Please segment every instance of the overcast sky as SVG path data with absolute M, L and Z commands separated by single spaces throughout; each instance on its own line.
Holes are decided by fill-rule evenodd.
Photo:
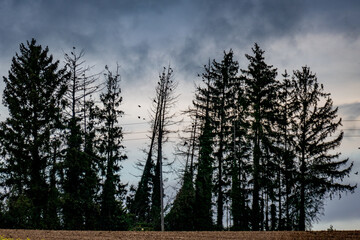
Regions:
M 70 52 L 73 46 L 86 52 L 85 58 L 88 65 L 94 66 L 93 73 L 102 71 L 107 64 L 114 71 L 117 63 L 121 66 L 122 84 L 124 100 L 123 107 L 126 115 L 121 119 L 126 131 L 146 131 L 149 127 L 146 123 L 149 108 L 159 74 L 163 66 L 172 65 L 179 86 L 176 92 L 180 95 L 177 109 L 185 109 L 191 102 L 195 82 L 199 82 L 197 76 L 209 59 L 216 59 L 220 61 L 224 51 L 232 48 L 241 68 L 246 68 L 247 64 L 244 54 L 251 53 L 251 48 L 256 41 L 265 52 L 266 62 L 277 67 L 280 75 L 286 69 L 291 72 L 305 65 L 309 66 L 332 97 L 344 121 L 345 137 L 340 151 L 354 163 L 354 172 L 360 170 L 360 123 L 360 117 L 360 1 L 354 0 L 323 1 L 305 0 L 252 0 L 221 1 L 201 0 L 142 0 L 94 1 L 38 0 L 25 1 L 15 0 L 0 0 L 0 76 L 7 76 L 12 58 L 19 48 L 19 44 L 34 38 L 43 46 L 48 46 L 55 58 L 63 61 L 64 52 Z M 334 200 L 328 203 L 319 223 L 314 225 L 314 229 L 325 229 L 332 225 L 337 229 L 360 229 L 360 194 L 358 189 L 354 195 L 342 196 L 341 200 Z M 139 149 L 145 147 L 145 141 L 129 139 L 144 138 L 143 134 L 127 134 L 124 140 L 129 159 L 124 165 L 124 175 L 128 174 L 128 181 L 135 181 L 130 176 L 138 174 L 133 167 L 133 163 L 142 156 Z M 358 183 L 360 179 L 359 175 L 351 174 L 347 182 Z M 2 119 L 6 116 L 6 109 L 0 107 Z M 4 88 L 4 83 L 0 80 L 0 93 Z

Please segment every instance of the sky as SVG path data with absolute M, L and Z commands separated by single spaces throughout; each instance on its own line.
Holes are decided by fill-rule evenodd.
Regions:
M 232 49 L 241 69 L 245 69 L 248 63 L 244 54 L 251 54 L 251 48 L 256 41 L 265 52 L 266 62 L 278 69 L 279 75 L 286 70 L 290 73 L 306 65 L 317 75 L 319 82 L 324 84 L 325 91 L 330 93 L 335 105 L 339 107 L 339 115 L 343 120 L 342 130 L 346 133 L 340 150 L 343 158 L 349 158 L 354 164 L 354 172 L 343 182 L 355 184 L 360 182 L 360 176 L 353 173 L 360 170 L 360 59 L 360 1 L 354 0 L 333 1 L 329 0 L 218 0 L 156 0 L 105 0 L 101 1 L 93 0 L 84 1 L 72 0 L 0 0 L 0 76 L 7 76 L 12 58 L 19 49 L 19 45 L 34 38 L 43 46 L 48 46 L 51 54 L 63 64 L 64 54 L 69 52 L 74 48 L 85 51 L 85 60 L 93 73 L 100 73 L 107 64 L 113 71 L 119 63 L 122 80 L 123 103 L 122 107 L 125 113 L 121 120 L 126 132 L 124 142 L 129 159 L 124 163 L 123 180 L 135 184 L 140 173 L 134 166 L 136 161 L 145 157 L 141 150 L 146 147 L 145 131 L 149 130 L 149 112 L 159 74 L 165 66 L 171 65 L 174 70 L 174 77 L 179 84 L 176 92 L 179 96 L 174 112 L 184 110 L 190 105 L 194 92 L 194 85 L 201 80 L 197 77 L 209 59 L 221 60 L 224 51 Z M 360 229 L 360 191 L 356 190 L 354 194 L 343 195 L 340 199 L 325 202 L 324 215 L 313 226 L 313 230 L 325 230 L 331 226 L 336 230 Z M 174 135 L 167 147 L 167 157 L 172 158 Z M 6 117 L 6 108 L 0 105 L 0 121 Z M 175 178 L 176 174 L 170 170 L 167 174 L 169 178 Z M 0 80 L 0 96 L 4 88 L 4 83 Z

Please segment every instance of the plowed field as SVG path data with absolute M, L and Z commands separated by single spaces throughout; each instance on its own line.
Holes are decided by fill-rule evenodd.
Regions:
M 319 240 L 324 239 L 325 240 L 332 239 L 360 239 L 360 231 L 317 231 L 295 232 L 217 232 L 133 232 L 129 231 L 123 232 L 99 231 L 60 231 L 38 230 L 18 230 L 0 229 L 0 235 L 3 237 L 17 239 L 17 238 L 24 239 L 29 238 L 32 240 L 39 240 L 43 239 L 48 240 L 52 239 L 57 240 L 86 240 L 90 239 L 103 240 L 126 239 L 130 240 L 141 239 L 147 240 L 160 239 L 198 239 L 202 240 L 223 239 L 301 239 L 308 240 L 313 239 Z

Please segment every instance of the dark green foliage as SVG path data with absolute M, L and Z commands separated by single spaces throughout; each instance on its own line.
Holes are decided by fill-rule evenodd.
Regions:
M 182 180 L 182 184 L 181 188 L 177 194 L 169 213 L 167 214 L 165 219 L 166 223 L 166 229 L 174 231 L 191 231 L 195 230 L 195 211 L 194 206 L 195 200 L 194 177 L 194 163 L 196 148 L 197 138 L 197 116 L 198 114 L 196 110 L 194 111 L 189 110 L 188 113 L 192 114 L 193 119 L 190 130 L 190 138 L 184 138 L 180 145 L 187 150 L 181 152 L 181 147 L 178 148 L 178 155 L 183 155 L 186 159 L 186 163 L 184 173 Z
M 258 230 L 263 229 L 263 216 L 268 214 L 264 213 L 265 195 L 272 194 L 267 191 L 273 187 L 265 185 L 272 183 L 271 176 L 266 175 L 273 172 L 269 169 L 271 162 L 270 155 L 273 150 L 272 142 L 273 132 L 272 126 L 275 121 L 275 116 L 274 111 L 276 104 L 276 89 L 277 83 L 275 79 L 277 72 L 272 66 L 268 65 L 264 62 L 264 52 L 256 43 L 252 50 L 254 55 L 245 55 L 250 62 L 247 70 L 242 70 L 245 79 L 246 85 L 247 96 L 249 104 L 249 112 L 251 120 L 251 131 L 249 135 L 252 142 L 252 176 L 253 180 L 252 199 L 252 215 L 251 213 L 252 230 Z
M 151 196 L 153 173 L 154 165 L 150 154 L 145 164 L 143 172 L 138 187 L 132 200 L 129 209 L 130 209 L 130 213 L 134 214 L 136 222 L 151 223 L 151 213 L 150 215 L 151 207 Z
M 212 180 L 213 169 L 212 166 L 213 162 L 212 151 L 212 135 L 211 128 L 208 123 L 205 122 L 205 125 L 202 131 L 203 131 L 199 139 L 200 144 L 199 149 L 199 157 L 197 166 L 198 170 L 196 177 L 195 184 L 195 204 L 194 208 L 195 220 L 195 226 L 197 230 L 209 230 L 213 229 L 212 210 L 212 189 L 213 185 Z
M 101 198 L 101 228 L 111 230 L 126 230 L 127 228 L 123 221 L 125 213 L 123 207 L 124 194 L 125 194 L 124 186 L 120 182 L 120 162 L 126 158 L 123 152 L 122 138 L 123 140 L 122 127 L 118 125 L 119 119 L 124 113 L 119 108 L 122 101 L 120 84 L 120 76 L 117 69 L 116 73 L 114 75 L 106 66 L 106 92 L 100 95 L 100 99 L 103 106 L 98 113 L 100 123 L 99 134 L 99 152 L 103 161 L 103 168 L 105 171 L 105 180 L 102 191 Z
M 233 223 L 232 230 L 249 230 L 250 222 L 249 195 L 250 189 L 249 191 L 248 182 L 249 174 L 251 167 L 249 160 L 249 156 L 251 145 L 251 143 L 248 138 L 250 124 L 248 120 L 248 102 L 245 93 L 245 85 L 243 81 L 239 81 L 234 84 L 233 91 L 234 100 L 233 111 L 231 118 L 232 123 L 231 136 L 229 139 L 229 155 L 227 160 L 228 162 L 227 174 L 231 177 L 231 188 L 230 192 L 231 206 L 231 211 L 233 218 Z
M 167 230 L 176 231 L 191 231 L 195 230 L 194 219 L 194 210 L 195 192 L 193 184 L 192 170 L 188 167 L 184 174 L 183 179 L 183 183 L 181 188 L 177 194 L 176 198 L 169 213 L 168 214 L 165 219 L 166 225 Z
M 212 198 L 213 180 L 212 182 L 213 168 L 212 166 L 214 161 L 212 155 L 213 151 L 212 147 L 213 141 L 213 127 L 211 118 L 210 97 L 209 87 L 210 79 L 209 73 L 210 69 L 210 62 L 209 65 L 205 67 L 205 72 L 202 76 L 205 86 L 204 88 L 198 88 L 198 90 L 194 104 L 197 109 L 197 114 L 200 124 L 199 149 L 199 153 L 197 167 L 197 173 L 195 181 L 195 192 L 194 215 L 194 224 L 196 230 L 209 230 L 213 229 L 212 210 Z
M 65 95 L 66 107 L 64 110 L 66 129 L 66 139 L 65 158 L 62 164 L 62 170 L 64 175 L 63 186 L 63 205 L 64 227 L 67 229 L 78 229 L 93 228 L 96 215 L 95 193 L 97 184 L 96 175 L 97 169 L 96 156 L 90 139 L 94 137 L 94 127 L 92 123 L 94 116 L 90 116 L 93 107 L 91 103 L 87 98 L 96 91 L 97 87 L 94 83 L 96 79 L 94 76 L 87 76 L 89 68 L 84 66 L 85 62 L 83 59 L 84 51 L 77 53 L 75 47 L 70 54 L 65 54 L 65 59 L 69 72 L 69 77 L 67 81 L 68 90 Z
M 93 100 L 91 99 L 84 104 L 87 112 L 86 124 L 84 127 L 84 151 L 85 165 L 84 188 L 83 192 L 84 204 L 83 212 L 84 210 L 85 228 L 91 230 L 99 228 L 98 224 L 100 217 L 100 207 L 98 201 L 98 192 L 100 188 L 99 183 L 100 181 L 98 173 L 100 170 L 100 164 L 101 164 L 98 153 L 96 143 L 97 138 L 96 134 L 97 120 L 97 110 Z
M 231 49 L 228 53 L 224 52 L 223 60 L 219 63 L 214 60 L 212 63 L 210 74 L 211 83 L 210 87 L 211 95 L 211 105 L 213 113 L 213 121 L 215 128 L 216 147 L 215 150 L 214 155 L 216 159 L 216 168 L 215 189 L 214 193 L 217 197 L 217 227 L 219 230 L 223 228 L 223 213 L 225 197 L 225 188 L 227 187 L 228 183 L 225 171 L 227 164 L 225 161 L 225 157 L 226 153 L 229 149 L 229 136 L 231 133 L 231 128 L 228 127 L 231 120 L 231 117 L 234 106 L 234 84 L 239 84 L 239 79 L 237 75 L 239 67 L 238 62 L 233 60 L 233 53 Z
M 84 170 L 83 166 L 85 165 L 86 157 L 84 153 L 80 150 L 82 142 L 81 135 L 80 127 L 76 118 L 70 120 L 68 127 L 70 130 L 70 134 L 67 139 L 67 147 L 66 155 L 64 163 L 65 177 L 63 185 L 64 193 L 63 199 L 64 203 L 63 209 L 64 219 L 64 223 L 65 229 L 83 229 L 84 225 L 83 214 L 83 200 L 81 194 L 81 190 L 84 189 L 82 185 L 81 178 L 84 174 Z
M 58 215 L 60 211 L 61 207 L 61 198 L 60 192 L 57 186 L 59 182 L 58 178 L 59 172 L 59 164 L 58 160 L 60 159 L 60 146 L 61 142 L 59 139 L 55 139 L 52 144 L 51 151 L 51 160 L 49 170 L 49 188 L 48 209 L 48 213 L 46 221 L 49 223 L 48 229 L 61 229 L 60 219 Z
M 276 133 L 277 139 L 276 143 L 277 147 L 276 150 L 277 162 L 276 169 L 277 175 L 276 177 L 278 210 L 278 220 L 276 229 L 281 230 L 292 230 L 293 228 L 292 219 L 293 207 L 291 202 L 294 197 L 293 194 L 295 186 L 295 153 L 293 127 L 296 125 L 295 112 L 298 107 L 294 98 L 295 97 L 294 84 L 289 78 L 290 76 L 286 72 L 282 75 L 284 78 L 280 85 L 278 96 L 277 113 L 276 117 L 277 121 L 276 128 Z
M 48 173 L 53 167 L 51 149 L 54 142 L 53 135 L 60 125 L 61 115 L 59 104 L 66 90 L 65 80 L 67 76 L 64 69 L 58 69 L 59 61 L 53 62 L 53 57 L 48 55 L 48 48 L 43 49 L 33 38 L 31 41 L 20 45 L 20 53 L 13 58 L 8 77 L 3 77 L 6 85 L 3 96 L 3 102 L 9 111 L 9 117 L 1 125 L 0 131 L 1 153 L 3 157 L 2 174 L 4 187 L 6 187 L 6 198 L 9 209 L 7 213 L 9 221 L 7 226 L 11 227 L 34 228 L 47 228 L 57 225 L 58 219 L 51 209 L 56 202 L 56 198 L 53 194 L 56 190 L 54 184 L 48 182 Z
M 356 187 L 349 184 L 342 184 L 338 182 L 343 180 L 344 177 L 348 176 L 352 168 L 353 164 L 348 165 L 348 159 L 338 160 L 341 154 L 330 152 L 334 149 L 339 146 L 343 137 L 343 131 L 336 136 L 335 132 L 341 124 L 341 119 L 337 119 L 337 114 L 338 108 L 334 108 L 329 94 L 324 92 L 323 86 L 318 83 L 315 75 L 310 71 L 309 67 L 303 67 L 301 71 L 294 71 L 294 86 L 296 94 L 296 101 L 299 107 L 296 113 L 297 122 L 294 127 L 295 142 L 296 152 L 298 160 L 297 167 L 297 193 L 299 201 L 297 203 L 297 224 L 296 228 L 299 230 L 305 230 L 317 216 L 322 209 L 323 199 L 329 195 L 331 196 L 338 193 L 349 191 L 353 192 Z

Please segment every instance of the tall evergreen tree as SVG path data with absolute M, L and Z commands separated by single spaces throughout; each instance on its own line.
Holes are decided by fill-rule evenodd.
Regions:
M 259 230 L 264 228 L 264 215 L 268 215 L 264 212 L 266 193 L 266 188 L 265 184 L 271 184 L 270 179 L 265 179 L 271 177 L 266 175 L 271 173 L 271 171 L 266 171 L 266 167 L 268 166 L 270 157 L 270 152 L 272 148 L 272 140 L 273 132 L 272 125 L 274 122 L 274 112 L 276 96 L 276 88 L 277 84 L 275 78 L 277 74 L 277 70 L 270 65 L 267 65 L 264 60 L 264 52 L 256 42 L 253 49 L 252 47 L 253 56 L 246 54 L 246 57 L 250 62 L 247 70 L 242 70 L 242 73 L 247 86 L 247 93 L 249 104 L 249 112 L 251 120 L 250 135 L 252 142 L 252 180 L 253 184 L 252 195 L 252 207 L 251 220 L 252 230 Z
M 277 117 L 276 129 L 277 140 L 276 141 L 277 149 L 276 153 L 277 157 L 276 168 L 277 175 L 276 177 L 278 210 L 277 225 L 272 227 L 274 231 L 276 229 L 281 230 L 293 230 L 292 217 L 293 208 L 292 199 L 297 196 L 293 195 L 295 183 L 295 159 L 294 136 L 293 128 L 296 123 L 295 112 L 298 108 L 298 104 L 295 100 L 294 82 L 289 77 L 288 73 L 285 71 L 282 82 L 280 83 L 280 87 L 278 91 Z
M 230 148 L 229 144 L 231 132 L 232 129 L 229 127 L 234 106 L 234 90 L 233 92 L 234 84 L 239 82 L 239 79 L 237 75 L 239 69 L 238 62 L 233 60 L 233 53 L 231 49 L 228 53 L 224 52 L 223 60 L 219 63 L 213 60 L 210 75 L 212 80 L 211 89 L 212 93 L 211 98 L 214 114 L 215 132 L 216 148 L 214 154 L 216 158 L 216 163 L 217 175 L 215 179 L 215 193 L 217 197 L 217 229 L 223 229 L 223 216 L 226 186 L 228 181 L 225 173 L 226 165 L 226 155 Z
M 231 210 L 233 221 L 233 230 L 248 230 L 250 225 L 249 194 L 248 180 L 251 166 L 249 161 L 250 149 L 251 143 L 248 138 L 248 131 L 250 124 L 248 120 L 249 116 L 248 109 L 248 103 L 245 90 L 245 84 L 242 79 L 234 83 L 233 90 L 233 98 L 234 104 L 231 116 L 231 137 L 229 140 L 229 149 L 227 174 L 231 177 L 231 188 L 230 192 L 231 206 Z
M 44 49 L 33 39 L 25 44 L 20 44 L 20 53 L 13 58 L 8 77 L 4 77 L 5 87 L 2 101 L 9 111 L 9 117 L 1 124 L 0 133 L 3 160 L 2 173 L 5 178 L 5 185 L 7 193 L 10 220 L 9 227 L 26 228 L 47 228 L 57 221 L 57 216 L 48 213 L 52 204 L 48 199 L 54 200 L 49 195 L 50 188 L 48 178 L 48 173 L 52 159 L 51 148 L 54 142 L 53 134 L 60 125 L 61 113 L 59 104 L 66 90 L 65 80 L 67 76 L 65 69 L 58 69 L 59 61 L 53 61 L 52 55 L 48 55 L 49 51 L 47 47 Z
M 193 177 L 192 170 L 190 165 L 186 164 L 185 171 L 183 176 L 182 185 L 178 193 L 177 194 L 171 209 L 169 213 L 166 216 L 166 223 L 168 229 L 172 231 L 190 231 L 194 230 L 194 207 L 195 193 L 193 181 Z
M 197 116 L 199 123 L 200 130 L 199 141 L 199 153 L 197 165 L 197 174 L 195 180 L 195 192 L 194 215 L 194 224 L 196 230 L 213 230 L 212 197 L 212 192 L 213 184 L 212 180 L 213 170 L 213 151 L 212 147 L 213 143 L 213 129 L 214 129 L 211 112 L 210 73 L 210 60 L 209 64 L 204 66 L 204 72 L 202 75 L 202 79 L 206 87 L 198 87 L 195 97 L 194 105 L 197 110 Z
M 333 150 L 340 146 L 343 136 L 343 131 L 336 135 L 335 132 L 341 124 L 341 119 L 337 119 L 337 114 L 338 108 L 334 108 L 329 93 L 325 93 L 322 85 L 318 83 L 316 75 L 311 72 L 309 67 L 303 67 L 301 71 L 294 71 L 294 75 L 296 98 L 299 107 L 296 113 L 297 123 L 294 128 L 295 132 L 296 151 L 298 160 L 297 192 L 299 201 L 297 203 L 297 229 L 304 231 L 318 215 L 322 207 L 324 199 L 329 196 L 349 191 L 353 192 L 356 186 L 340 183 L 351 171 L 353 164 L 348 164 L 348 159 L 338 160 L 340 157 L 340 153 L 334 153 Z
M 154 164 L 152 154 L 155 138 L 155 130 L 153 130 L 148 156 L 146 160 L 141 178 L 139 182 L 133 198 L 130 203 L 129 209 L 131 214 L 133 214 L 135 218 L 135 222 L 142 224 L 151 224 L 151 204 L 152 184 L 154 168 Z
M 175 230 L 188 231 L 195 230 L 194 206 L 195 200 L 194 177 L 194 163 L 197 145 L 198 126 L 197 109 L 190 109 L 185 113 L 188 113 L 192 120 L 191 127 L 186 128 L 184 132 L 191 135 L 182 139 L 179 143 L 178 152 L 176 155 L 185 157 L 186 161 L 184 172 L 182 179 L 182 185 L 176 196 L 169 213 L 166 216 L 166 224 L 168 229 L 173 231 Z M 182 148 L 186 148 L 185 152 Z
M 103 229 L 115 230 L 125 230 L 127 226 L 124 225 L 125 213 L 123 208 L 124 190 L 124 186 L 120 182 L 120 177 L 119 173 L 121 168 L 120 162 L 127 158 L 123 151 L 122 139 L 123 139 L 122 127 L 119 126 L 119 118 L 123 115 L 123 111 L 119 109 L 122 100 L 120 84 L 120 76 L 118 72 L 119 66 L 115 74 L 113 74 L 106 65 L 106 92 L 100 95 L 100 99 L 103 106 L 98 113 L 101 126 L 99 130 L 100 138 L 100 154 L 104 160 L 105 180 L 102 191 L 101 200 L 101 220 Z
M 98 193 L 101 189 L 99 175 L 98 173 L 101 169 L 101 162 L 98 149 L 96 145 L 97 139 L 98 116 L 97 111 L 97 106 L 95 106 L 94 100 L 91 98 L 85 102 L 84 107 L 86 111 L 85 119 L 86 123 L 84 127 L 84 148 L 83 152 L 84 156 L 84 173 L 83 187 L 84 187 L 83 193 L 84 205 L 83 207 L 85 223 L 85 228 L 89 230 L 97 229 L 99 226 L 100 213 L 99 206 L 99 199 Z
M 66 155 L 62 165 L 65 177 L 63 182 L 64 200 L 63 209 L 64 223 L 65 229 L 85 229 L 85 222 L 90 222 L 85 217 L 87 206 L 87 201 L 94 196 L 86 196 L 90 194 L 94 191 L 89 189 L 94 185 L 87 185 L 91 179 L 87 179 L 87 177 L 93 178 L 93 174 L 89 175 L 89 171 L 92 171 L 94 158 L 90 157 L 85 152 L 86 118 L 86 98 L 92 94 L 97 90 L 97 86 L 95 85 L 96 77 L 91 75 L 87 76 L 90 68 L 84 66 L 85 62 L 83 59 L 84 55 L 84 51 L 77 52 L 74 46 L 73 51 L 69 54 L 65 54 L 65 61 L 69 71 L 69 77 L 67 82 L 68 90 L 66 93 L 67 107 L 64 112 L 65 114 L 67 133 L 66 140 L 67 144 Z

